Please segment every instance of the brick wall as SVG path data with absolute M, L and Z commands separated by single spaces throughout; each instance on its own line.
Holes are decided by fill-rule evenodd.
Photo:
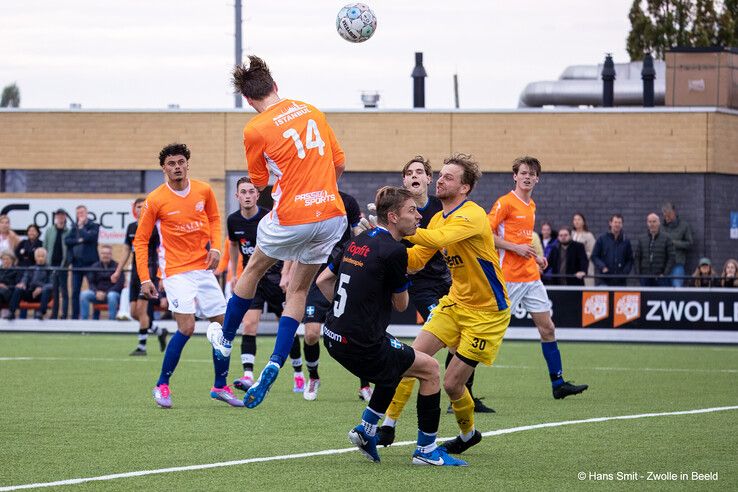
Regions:
M 688 268 L 694 269 L 699 258 L 704 255 L 721 265 L 729 257 L 738 258 L 738 240 L 729 239 L 729 211 L 738 211 L 738 175 L 688 174 L 570 173 L 545 173 L 534 191 L 534 199 L 537 205 L 537 229 L 544 220 L 557 227 L 570 224 L 573 213 L 580 212 L 586 217 L 591 231 L 597 236 L 607 231 L 608 220 L 613 213 L 623 214 L 625 234 L 631 238 L 646 232 L 646 215 L 653 211 L 660 214 L 661 205 L 667 200 L 674 203 L 680 216 L 690 224 L 697 244 L 688 258 Z M 358 173 L 346 172 L 341 181 L 341 189 L 353 195 L 365 211 L 365 204 L 372 201 L 377 188 L 388 184 L 401 185 L 400 173 Z M 470 197 L 488 211 L 497 197 L 510 191 L 513 185 L 510 173 L 485 173 Z

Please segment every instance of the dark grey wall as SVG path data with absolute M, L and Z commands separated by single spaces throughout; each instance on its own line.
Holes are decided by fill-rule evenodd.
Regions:
M 696 244 L 686 263 L 690 274 L 701 256 L 709 256 L 720 269 L 726 258 L 738 258 L 738 240 L 729 239 L 729 215 L 731 210 L 738 211 L 738 176 L 714 174 L 586 173 L 553 173 L 542 175 L 533 196 L 537 206 L 537 228 L 546 220 L 555 226 L 570 225 L 573 213 L 580 212 L 586 217 L 590 230 L 597 236 L 607 231 L 608 220 L 613 213 L 621 213 L 624 218 L 626 235 L 632 238 L 645 232 L 646 215 L 653 211 L 661 215 L 661 205 L 666 201 L 673 201 L 681 218 L 692 226 Z M 341 189 L 353 195 L 365 209 L 366 202 L 373 201 L 376 190 L 386 184 L 401 185 L 400 173 L 347 173 L 341 179 Z M 513 186 L 511 173 L 486 173 L 471 194 L 472 199 L 488 210 L 497 197 L 510 191 Z
M 626 235 L 632 238 L 645 232 L 645 217 L 651 210 L 660 213 L 662 202 L 671 201 L 676 205 L 680 217 L 692 226 L 696 242 L 695 248 L 688 258 L 688 274 L 695 268 L 700 256 L 709 256 L 719 269 L 727 258 L 738 258 L 738 240 L 729 239 L 729 211 L 738 211 L 738 175 L 707 174 L 593 173 L 554 173 L 543 174 L 533 196 L 537 204 L 537 227 L 545 220 L 556 226 L 570 224 L 572 214 L 579 211 L 586 217 L 591 231 L 597 236 L 606 231 L 609 218 L 614 212 L 624 215 Z M 161 171 L 66 171 L 4 170 L 2 186 L 5 192 L 37 192 L 124 193 L 148 191 L 162 182 Z M 389 184 L 401 185 L 400 173 L 386 173 L 346 172 L 341 179 L 340 188 L 353 195 L 364 209 L 366 203 L 373 201 L 376 189 Z M 511 173 L 485 173 L 470 197 L 486 209 L 490 208 L 496 198 L 513 188 Z M 231 185 L 226 200 L 229 212 L 236 209 Z M 235 180 L 240 173 L 229 173 L 229 182 Z

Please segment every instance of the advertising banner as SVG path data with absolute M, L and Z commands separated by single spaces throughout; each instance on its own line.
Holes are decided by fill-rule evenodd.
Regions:
M 18 234 L 25 235 L 25 230 L 27 226 L 33 223 L 39 226 L 43 234 L 46 228 L 52 224 L 54 212 L 60 208 L 65 210 L 70 224 L 76 222 L 75 210 L 78 205 L 83 204 L 88 208 L 89 218 L 100 225 L 99 243 L 104 244 L 123 243 L 127 225 L 136 220 L 132 214 L 132 199 L 77 199 L 59 198 L 53 199 L 19 198 L 0 199 L 0 215 L 5 214 L 10 218 L 11 226 Z

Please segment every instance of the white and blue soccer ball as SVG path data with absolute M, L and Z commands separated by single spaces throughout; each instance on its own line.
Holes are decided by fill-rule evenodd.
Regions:
M 339 35 L 344 39 L 350 42 L 357 43 L 363 42 L 369 39 L 375 33 L 377 21 L 376 17 L 371 9 L 366 5 L 362 3 L 354 3 L 344 6 L 339 12 L 336 19 L 336 28 Z

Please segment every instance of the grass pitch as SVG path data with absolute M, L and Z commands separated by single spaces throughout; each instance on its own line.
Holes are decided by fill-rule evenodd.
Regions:
M 146 358 L 128 357 L 136 336 L 90 335 L 0 334 L 0 444 L 0 488 L 131 472 L 301 454 L 309 455 L 197 470 L 190 469 L 60 486 L 72 490 L 219 490 L 239 488 L 249 490 L 526 490 L 672 488 L 738 490 L 738 410 L 602 421 L 522 430 L 487 437 L 463 456 L 471 466 L 458 469 L 412 466 L 410 445 L 381 448 L 382 464 L 372 464 L 357 452 L 316 455 L 310 453 L 351 448 L 345 433 L 357 423 L 364 405 L 358 398 L 358 381 L 322 352 L 319 400 L 310 403 L 292 392 L 291 368 L 286 365 L 265 402 L 254 410 L 233 408 L 209 398 L 213 372 L 209 345 L 203 337 L 194 337 L 187 345 L 171 384 L 174 408 L 168 411 L 155 407 L 150 391 L 157 378 L 162 357 L 153 338 Z M 494 368 L 479 367 L 474 392 L 498 413 L 476 416 L 476 428 L 484 432 L 563 421 L 738 406 L 738 347 L 560 343 L 566 378 L 591 385 L 585 394 L 557 401 L 552 398 L 545 363 L 538 343 L 505 341 Z M 414 400 L 409 403 L 398 428 L 398 441 L 413 441 L 417 435 Z M 439 436 L 452 437 L 458 432 L 453 416 L 444 413 L 448 401 L 444 398 Z M 271 351 L 273 337 L 259 337 L 257 363 L 262 365 Z M 231 368 L 233 379 L 241 374 L 236 348 Z

